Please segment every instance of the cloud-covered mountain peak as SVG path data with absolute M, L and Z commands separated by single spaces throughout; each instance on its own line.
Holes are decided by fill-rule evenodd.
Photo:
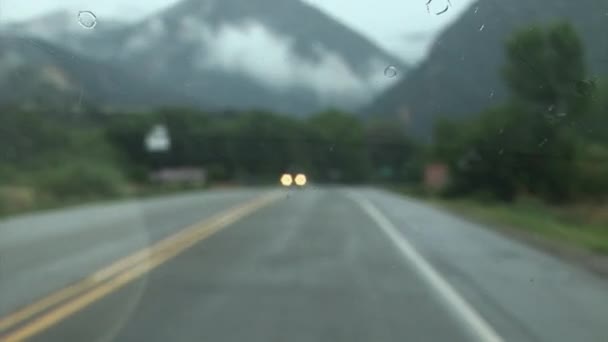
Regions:
M 105 29 L 102 20 L 92 34 L 75 35 L 70 39 L 62 39 L 60 43 L 77 52 L 110 63 L 117 63 L 122 67 L 145 76 L 149 81 L 162 83 L 202 104 L 218 107 L 248 108 L 255 107 L 287 112 L 305 113 L 330 106 L 353 108 L 368 100 L 395 81 L 384 76 L 384 69 L 391 64 L 403 69 L 399 61 L 379 48 L 369 40 L 310 5 L 298 0 L 186 0 L 133 24 Z

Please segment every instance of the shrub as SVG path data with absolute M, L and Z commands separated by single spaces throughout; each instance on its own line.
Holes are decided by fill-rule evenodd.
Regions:
M 125 177 L 113 164 L 107 163 L 80 161 L 72 161 L 40 172 L 36 181 L 40 190 L 47 193 L 54 198 L 58 200 L 86 198 L 93 198 L 114 196 L 123 194 L 127 189 Z
M 4 186 L 0 188 L 0 214 L 5 214 L 34 209 L 36 205 L 36 194 L 33 188 L 22 186 Z

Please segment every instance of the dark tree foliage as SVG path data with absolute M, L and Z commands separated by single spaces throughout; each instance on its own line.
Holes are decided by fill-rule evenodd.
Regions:
M 406 169 L 417 170 L 413 165 L 416 146 L 405 136 L 404 132 L 389 123 L 376 123 L 366 126 L 353 115 L 333 110 L 318 113 L 307 119 L 300 119 L 264 112 L 239 113 L 228 116 L 172 109 L 153 114 L 126 114 L 116 115 L 107 123 L 107 136 L 115 147 L 131 165 L 131 170 L 151 169 L 160 167 L 187 166 L 203 167 L 209 170 L 213 180 L 229 180 L 242 181 L 246 183 L 276 181 L 278 176 L 285 172 L 306 172 L 317 182 L 343 182 L 348 183 L 372 180 L 387 170 L 391 171 L 386 181 L 402 181 L 414 179 L 414 174 L 406 174 Z M 156 124 L 163 124 L 168 128 L 172 141 L 171 150 L 165 153 L 151 153 L 145 150 L 143 140 L 147 132 Z
M 505 81 L 511 92 L 511 99 L 505 104 L 486 110 L 475 119 L 467 122 L 441 122 L 436 125 L 433 153 L 436 159 L 448 162 L 451 167 L 453 180 L 449 192 L 453 194 L 486 193 L 503 200 L 512 200 L 522 194 L 535 195 L 552 202 L 563 202 L 591 192 L 582 187 L 601 183 L 596 168 L 590 168 L 588 157 L 600 158 L 605 150 L 597 146 L 589 151 L 589 136 L 580 127 L 581 123 L 592 121 L 599 122 L 607 115 L 604 107 L 596 101 L 596 81 L 588 78 L 585 67 L 583 47 L 576 33 L 568 24 L 558 23 L 546 28 L 534 27 L 516 32 L 506 44 L 507 62 L 503 70 Z

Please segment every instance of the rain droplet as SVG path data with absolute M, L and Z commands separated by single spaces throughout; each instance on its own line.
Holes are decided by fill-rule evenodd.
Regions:
M 94 29 L 97 24 L 97 18 L 93 12 L 89 11 L 80 11 L 78 14 L 78 21 L 81 26 L 86 29 Z
M 503 155 L 504 153 L 504 149 L 500 149 L 499 151 L 499 155 Z
M 392 78 L 397 76 L 398 72 L 396 67 L 392 66 L 388 66 L 384 71 L 384 75 L 387 77 Z
M 485 26 L 485 24 L 482 24 L 480 28 L 479 29 L 480 32 L 484 30 Z
M 447 12 L 451 6 L 452 5 L 450 0 L 446 0 L 446 1 L 441 3 L 445 3 L 445 7 L 440 10 L 439 9 L 441 8 L 436 6 L 442 6 L 437 4 L 437 1 L 433 2 L 435 0 L 428 0 L 426 3 L 427 13 L 429 13 L 433 12 L 437 15 L 441 15 Z M 431 7 L 435 7 L 433 8 L 431 10 Z
M 559 123 L 559 118 L 558 120 L 557 116 L 547 114 L 547 115 L 544 116 L 548 123 L 552 125 Z
M 440 15 L 446 13 L 449 9 L 449 5 L 445 5 L 447 6 L 442 10 L 436 13 L 436 15 Z
M 77 106 L 79 108 L 83 107 L 82 106 L 83 90 L 83 88 L 81 88 L 80 90 Z
M 475 14 L 477 14 L 479 10 L 479 7 L 477 6 L 474 11 Z
M 556 108 L 555 107 L 554 105 L 550 105 L 547 109 L 549 112 L 554 112 L 552 111 Z
M 491 91 L 489 97 L 492 98 L 493 98 L 495 94 L 494 91 Z
M 501 128 L 499 131 L 499 135 L 502 135 L 504 133 L 504 129 Z
M 560 117 L 562 118 L 567 116 L 567 113 L 563 112 L 561 112 L 559 113 L 555 116 Z
M 538 145 L 539 147 L 543 147 L 548 141 L 548 138 L 547 140 L 546 138 L 542 140 Z
M 581 96 L 586 96 L 590 95 L 594 92 L 596 87 L 595 80 L 582 80 L 576 82 L 575 86 L 577 93 Z

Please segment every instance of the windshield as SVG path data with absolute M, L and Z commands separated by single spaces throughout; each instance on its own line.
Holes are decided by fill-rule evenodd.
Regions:
M 5 341 L 519 341 L 608 341 L 608 41 L 608 2 L 597 0 L 477 0 L 131 0 L 0 0 L 0 340 Z

